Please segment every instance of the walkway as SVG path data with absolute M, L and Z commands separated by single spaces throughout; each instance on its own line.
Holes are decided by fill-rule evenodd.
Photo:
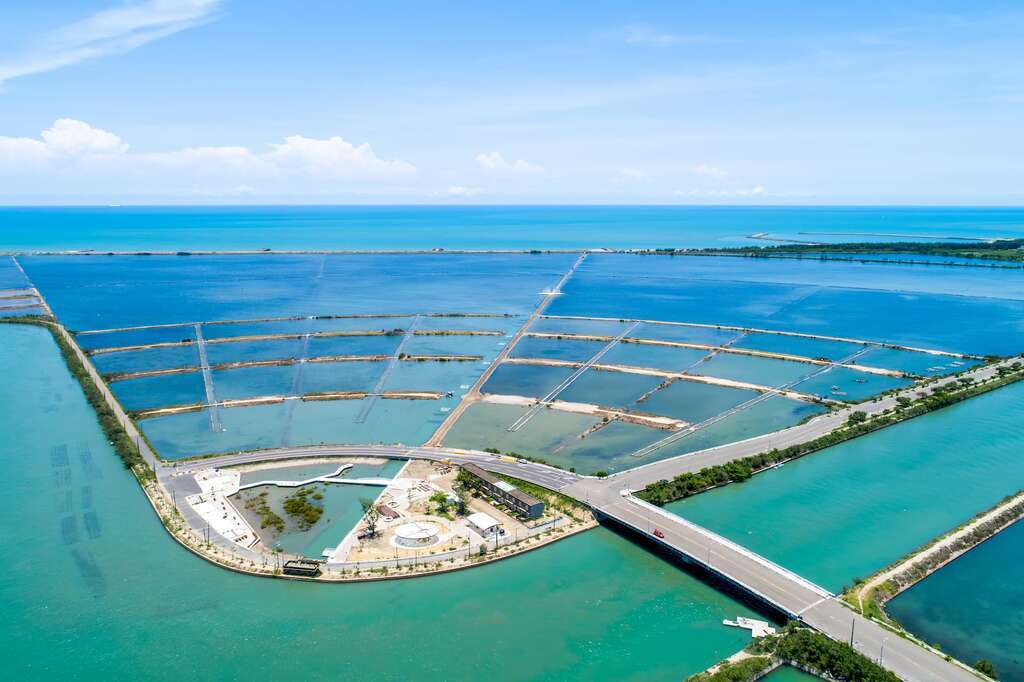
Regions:
M 605 355 L 627 336 L 640 323 L 635 323 L 612 339 L 589 359 L 580 365 L 566 378 L 544 396 L 538 400 L 537 404 L 532 407 L 506 429 L 511 432 L 518 431 L 536 415 L 546 405 L 552 402 L 566 389 L 599 361 Z
M 211 371 L 206 352 L 205 342 L 200 324 L 196 324 L 194 327 L 196 341 L 200 362 L 200 368 L 202 373 L 211 431 L 216 432 L 224 431 L 219 416 L 218 405 L 215 395 Z
M 541 300 L 533 312 L 482 373 L 463 397 L 426 443 L 429 446 L 439 446 L 451 428 L 458 420 L 470 404 L 476 401 L 480 395 L 480 390 L 496 369 L 509 355 L 519 341 L 528 331 L 534 322 L 542 316 L 544 311 L 555 297 L 561 294 L 562 288 L 585 260 L 588 254 L 583 251 L 553 289 L 541 291 Z

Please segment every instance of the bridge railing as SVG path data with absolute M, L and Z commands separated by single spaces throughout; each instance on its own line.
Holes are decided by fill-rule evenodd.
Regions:
M 835 596 L 831 592 L 794 572 L 732 541 L 705 528 L 647 502 L 630 494 L 626 499 L 633 503 L 646 509 L 673 523 L 685 526 L 711 540 L 726 547 L 739 554 L 758 563 L 764 567 L 800 585 L 824 598 L 829 598 Z

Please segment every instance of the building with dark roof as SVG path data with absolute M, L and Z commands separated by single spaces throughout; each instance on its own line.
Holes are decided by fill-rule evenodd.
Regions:
M 534 520 L 544 513 L 545 503 L 537 498 L 522 491 L 472 463 L 462 464 L 462 469 L 473 477 L 474 481 L 479 489 L 490 497 L 513 510 L 517 514 Z

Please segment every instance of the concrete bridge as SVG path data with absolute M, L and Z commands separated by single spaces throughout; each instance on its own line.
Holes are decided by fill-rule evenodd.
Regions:
M 977 682 L 978 678 L 974 672 L 955 661 L 947 661 L 940 653 L 929 650 L 856 613 L 823 588 L 723 537 L 627 494 L 594 507 L 598 514 L 663 546 L 687 562 L 695 564 L 787 617 L 802 622 L 835 640 L 849 643 L 859 652 L 909 682 L 958 681 Z

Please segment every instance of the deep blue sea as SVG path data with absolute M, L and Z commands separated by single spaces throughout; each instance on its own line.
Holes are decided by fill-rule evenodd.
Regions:
M 90 207 L 0 208 L 0 250 L 54 250 L 77 249 L 118 250 L 232 249 L 556 248 L 701 247 L 774 243 L 747 238 L 752 234 L 765 233 L 773 238 L 808 241 L 888 241 L 917 238 L 947 238 L 1024 237 L 1024 208 L 808 207 L 553 206 L 424 206 L 357 207 Z

